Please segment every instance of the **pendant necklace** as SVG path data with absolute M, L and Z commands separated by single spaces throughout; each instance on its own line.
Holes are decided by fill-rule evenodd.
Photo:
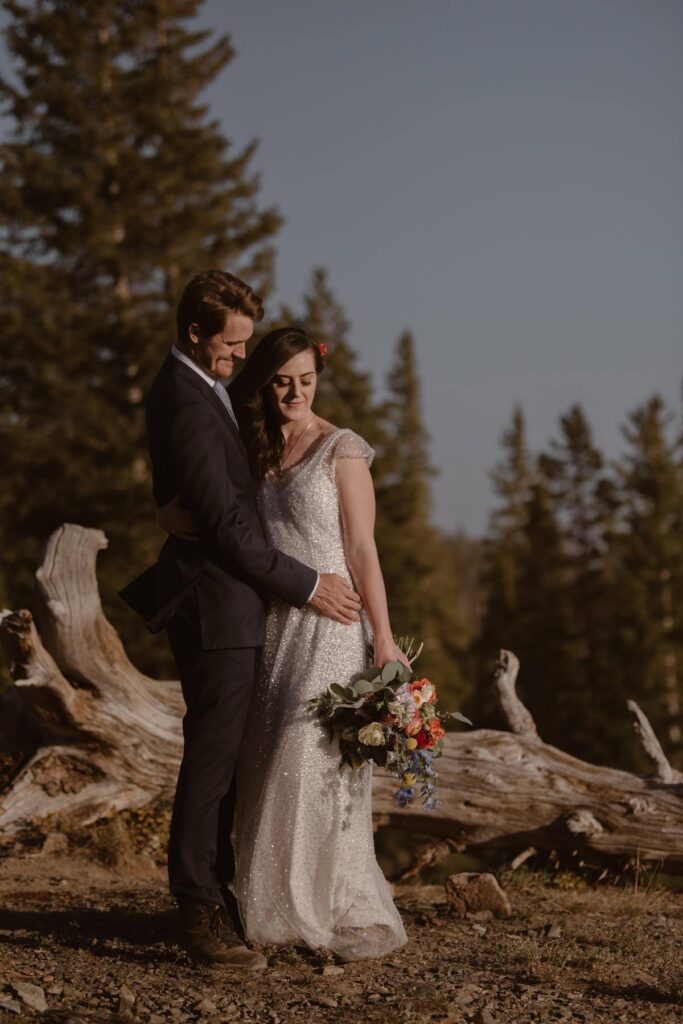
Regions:
M 287 461 L 297 447 L 303 437 L 313 424 L 313 419 L 312 417 L 308 424 L 298 437 L 285 456 L 280 462 L 279 473 L 283 472 Z

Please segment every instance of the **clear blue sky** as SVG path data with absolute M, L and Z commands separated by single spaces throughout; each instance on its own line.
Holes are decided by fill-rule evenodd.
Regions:
M 278 202 L 288 222 L 279 239 L 278 294 L 291 302 L 305 289 L 312 265 L 323 263 L 353 323 L 352 339 L 368 368 L 383 376 L 398 332 L 410 326 L 417 340 L 434 461 L 442 472 L 436 484 L 436 517 L 443 526 L 483 530 L 492 500 L 487 472 L 498 457 L 497 439 L 516 401 L 526 407 L 532 444 L 541 445 L 554 433 L 558 416 L 574 401 L 584 402 L 599 442 L 611 456 L 620 450 L 619 424 L 628 410 L 658 389 L 678 410 L 683 348 L 683 4 L 678 0 L 429 0 L 350 0 L 322 3 L 311 0 L 207 0 L 203 21 L 231 33 L 238 55 L 209 94 L 213 110 L 236 143 L 260 136 L 256 165 L 262 173 L 263 199 Z
M 389 366 L 396 337 L 407 326 L 416 334 L 434 462 L 442 470 L 436 486 L 436 518 L 444 527 L 482 531 L 492 500 L 488 471 L 499 455 L 497 439 L 517 401 L 526 409 L 532 445 L 541 446 L 553 435 L 558 416 L 574 401 L 584 402 L 600 445 L 612 456 L 620 450 L 619 425 L 628 410 L 658 390 L 678 409 L 683 330 L 683 3 L 676 0 L 363 0 L 206 0 L 201 22 L 231 34 L 238 55 L 209 93 L 212 112 L 238 146 L 259 136 L 255 166 L 262 172 L 263 201 L 277 203 L 288 221 L 278 240 L 278 297 L 295 303 L 316 264 L 328 266 L 334 286 L 353 323 L 352 341 L 380 380 Z

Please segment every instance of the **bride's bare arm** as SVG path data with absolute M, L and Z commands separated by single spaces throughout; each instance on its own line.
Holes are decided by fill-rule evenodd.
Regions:
M 407 660 L 394 642 L 390 625 L 385 587 L 374 537 L 376 507 L 374 489 L 369 469 L 362 458 L 341 457 L 336 460 L 336 477 L 343 528 L 345 557 L 356 588 L 362 599 L 373 630 L 375 641 L 375 663 L 382 664 L 395 659 L 407 664 Z

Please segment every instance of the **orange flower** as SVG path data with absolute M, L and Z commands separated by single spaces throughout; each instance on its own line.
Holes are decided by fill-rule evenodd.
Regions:
M 433 702 L 436 698 L 436 690 L 434 685 L 429 679 L 425 679 L 414 681 L 410 686 L 410 690 L 413 695 L 413 698 L 419 706 L 422 704 Z
M 440 722 L 437 718 L 434 718 L 429 721 L 429 733 L 436 743 L 445 736 L 445 732 Z

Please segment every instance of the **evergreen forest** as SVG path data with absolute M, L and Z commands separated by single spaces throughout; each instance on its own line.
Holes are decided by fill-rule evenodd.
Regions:
M 0 601 L 5 608 L 31 607 L 36 566 L 49 533 L 67 520 L 104 530 L 110 542 L 98 565 L 104 607 L 140 669 L 166 679 L 176 672 L 163 638 L 148 636 L 115 595 L 118 589 L 153 560 L 164 537 L 155 522 L 144 433 L 144 395 L 173 338 L 173 311 L 183 285 L 197 269 L 219 265 L 243 277 L 265 296 L 269 318 L 262 330 L 287 322 L 299 323 L 329 348 L 315 411 L 362 434 L 376 450 L 377 538 L 395 631 L 424 641 L 421 668 L 440 685 L 442 704 L 466 712 L 478 727 L 497 726 L 489 685 L 498 649 L 511 648 L 521 660 L 519 689 L 545 740 L 586 759 L 630 769 L 643 770 L 625 706 L 627 697 L 639 701 L 674 764 L 683 767 L 681 712 L 683 669 L 683 439 L 680 412 L 648 393 L 624 420 L 622 454 L 609 461 L 597 446 L 587 414 L 579 404 L 559 413 L 554 436 L 541 451 L 529 448 L 523 407 L 512 409 L 491 474 L 492 508 L 484 537 L 438 529 L 432 518 L 433 466 L 421 395 L 420 366 L 424 340 L 408 332 L 386 340 L 386 379 L 372 379 L 354 347 L 349 311 L 341 306 L 319 253 L 306 292 L 277 308 L 270 299 L 283 212 L 262 202 L 254 142 L 240 149 L 226 135 L 205 104 L 204 91 L 235 57 L 229 37 L 196 28 L 201 1 L 4 0 L 8 70 L 0 79 L 3 123 L 0 148 L 0 479 Z

